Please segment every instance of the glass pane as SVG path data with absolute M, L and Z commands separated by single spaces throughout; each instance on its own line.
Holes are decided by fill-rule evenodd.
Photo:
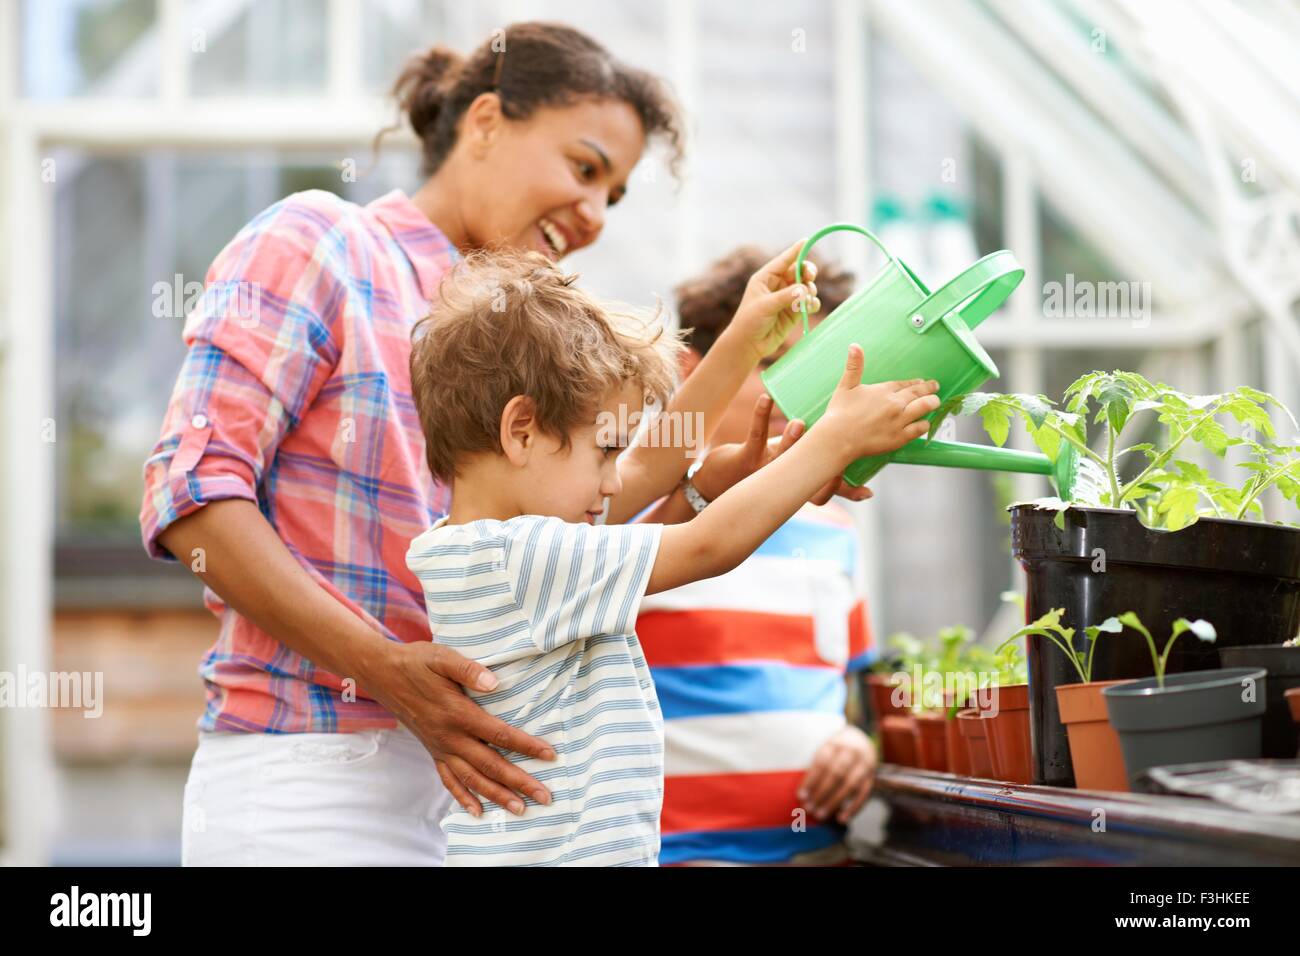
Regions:
M 384 93 L 390 88 L 406 58 L 412 53 L 426 48 L 436 42 L 446 42 L 447 27 L 443 4 L 437 0 L 364 0 L 362 14 L 363 25 L 362 71 L 364 88 L 369 92 Z
M 184 351 L 181 334 L 185 311 L 217 253 L 254 214 L 291 192 L 318 187 L 364 203 L 399 185 L 411 193 L 417 185 L 412 152 L 386 148 L 378 162 L 358 151 L 358 182 L 344 182 L 335 156 L 312 152 L 251 151 L 206 155 L 162 150 L 125 158 L 66 150 L 56 153 L 60 174 L 54 204 L 54 294 L 56 316 L 57 472 L 57 529 L 62 540 L 137 541 L 143 458 L 154 444 Z
M 223 96 L 257 94 L 324 94 L 328 76 L 327 18 L 320 0 L 271 0 L 219 5 L 190 0 L 188 26 L 191 49 L 191 87 L 195 96 Z
M 1150 322 L 1153 306 L 1153 283 L 1138 281 L 1133 275 L 1115 265 L 1104 252 L 1078 231 L 1047 201 L 1040 198 L 1038 205 L 1043 289 L 1042 305 L 1044 317 L 1048 319 L 1068 318 L 1131 319 L 1137 326 Z
M 157 0 L 24 0 L 20 9 L 20 31 L 22 51 L 21 89 L 24 96 L 44 100 L 80 96 L 136 97 L 156 94 L 158 85 Z

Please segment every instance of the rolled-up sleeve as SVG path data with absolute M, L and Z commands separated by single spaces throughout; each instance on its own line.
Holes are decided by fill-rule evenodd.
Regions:
M 332 238 L 332 225 L 313 208 L 298 207 L 293 197 L 268 209 L 240 232 L 213 262 L 202 296 L 186 321 L 183 335 L 188 349 L 166 412 L 161 435 L 144 465 L 144 493 L 140 519 L 144 547 L 154 559 L 175 560 L 156 540 L 170 524 L 213 501 L 236 498 L 258 502 L 258 489 L 281 441 L 299 422 L 339 360 L 333 320 L 346 303 L 344 252 Z

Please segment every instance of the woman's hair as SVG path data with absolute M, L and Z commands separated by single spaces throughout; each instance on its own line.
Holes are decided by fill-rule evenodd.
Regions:
M 678 285 L 674 292 L 677 303 L 679 323 L 686 333 L 686 344 L 702 355 L 708 352 L 734 315 L 744 295 L 749 278 L 774 255 L 756 246 L 746 245 L 735 249 L 710 265 L 703 273 Z M 815 280 L 820 307 L 819 316 L 827 316 L 853 293 L 854 275 L 831 262 L 816 261 L 818 271 Z M 804 261 L 815 261 L 810 256 Z
M 674 371 L 681 346 L 678 336 L 666 331 L 658 317 L 604 306 L 573 283 L 578 276 L 565 273 L 540 253 L 503 250 L 471 253 L 444 275 L 430 315 L 415 325 L 410 362 L 412 392 L 426 444 L 426 456 L 432 475 L 446 483 L 454 477 L 457 460 L 465 454 L 500 451 L 500 417 L 513 396 L 532 398 L 540 429 L 568 444 L 568 431 L 592 417 L 609 395 L 628 383 L 640 386 L 650 403 L 665 407 L 675 383 Z
M 671 147 L 670 167 L 677 176 L 684 148 L 680 111 L 665 82 L 653 74 L 618 62 L 604 47 L 580 31 L 564 25 L 526 21 L 497 30 L 467 57 L 440 44 L 410 58 L 391 90 L 422 144 L 422 174 L 431 175 L 442 165 L 456 143 L 458 122 L 478 95 L 489 92 L 499 93 L 503 115 L 512 120 L 525 120 L 541 107 L 564 107 L 586 99 L 623 101 L 635 109 L 647 137 L 661 136 Z

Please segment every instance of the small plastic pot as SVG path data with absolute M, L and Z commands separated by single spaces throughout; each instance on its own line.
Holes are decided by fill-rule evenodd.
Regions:
M 917 751 L 913 716 L 909 714 L 893 714 L 881 718 L 882 759 L 887 762 L 906 767 L 914 767 L 918 765 Z
M 1078 788 L 1088 790 L 1127 791 L 1129 787 L 1119 736 L 1109 722 L 1106 704 L 1102 692 L 1107 687 L 1119 685 L 1128 681 L 1117 680 L 1058 685 L 1056 691 L 1060 713 L 1067 730 L 1074 777 Z
M 1300 688 L 1296 688 L 1287 691 L 1284 696 L 1289 708 L 1292 719 L 1296 725 L 1298 730 L 1300 730 Z M 1298 750 L 1296 757 L 1300 758 L 1300 750 Z
M 949 772 L 962 776 L 972 776 L 972 769 L 969 752 L 955 716 L 947 716 L 948 711 L 944 711 L 946 718 L 944 725 L 949 767 Z
M 1220 666 L 1227 668 L 1264 668 L 1267 672 L 1267 706 L 1263 726 L 1262 757 L 1275 759 L 1293 759 L 1300 747 L 1300 729 L 1292 720 L 1288 711 L 1285 695 L 1289 690 L 1300 687 L 1300 647 L 1287 647 L 1280 645 L 1251 645 L 1219 648 Z
M 892 700 L 894 685 L 891 681 L 891 676 L 883 674 L 870 674 L 866 679 L 869 695 L 874 713 L 877 721 L 882 721 L 886 716 L 906 713 L 905 707 L 895 705 Z
M 993 706 L 982 711 L 982 718 L 988 725 L 987 735 L 994 778 L 1015 783 L 1028 784 L 1033 783 L 1033 757 L 1030 734 L 1029 709 L 1029 684 L 998 686 L 992 690 Z
M 1233 668 L 1166 675 L 1162 688 L 1153 677 L 1124 683 L 1103 689 L 1111 724 L 1119 734 L 1130 786 L 1149 767 L 1239 759 L 1259 759 L 1262 748 L 1262 721 L 1266 705 L 1266 671 L 1261 668 Z
M 949 772 L 949 758 L 947 748 L 946 715 L 939 711 L 928 711 L 916 715 L 913 721 L 918 765 L 922 769 L 940 772 Z
M 958 712 L 956 722 L 960 734 L 965 745 L 970 765 L 969 774 L 974 777 L 992 779 L 994 775 L 987 739 L 987 722 L 981 718 L 979 709 L 969 708 Z

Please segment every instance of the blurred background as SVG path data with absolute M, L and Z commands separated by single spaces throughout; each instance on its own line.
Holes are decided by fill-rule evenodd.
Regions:
M 988 389 L 1059 394 L 1080 372 L 1127 368 L 1195 393 L 1251 383 L 1299 408 L 1300 328 L 1300 6 L 1292 0 L 862 0 L 573 2 L 370 0 L 0 0 L 0 670 L 103 672 L 103 716 L 85 720 L 79 710 L 0 708 L 0 861 L 12 863 L 178 863 L 181 796 L 204 694 L 195 668 L 217 630 L 188 571 L 147 561 L 138 538 L 141 473 L 180 363 L 184 306 L 218 250 L 257 212 L 290 192 L 320 187 L 359 202 L 419 185 L 414 138 L 394 133 L 375 156 L 370 141 L 396 114 L 384 93 L 407 53 L 435 41 L 466 51 L 512 20 L 561 20 L 587 31 L 624 59 L 669 78 L 689 113 L 692 139 L 684 184 L 648 156 L 597 246 L 568 260 L 598 292 L 641 304 L 670 298 L 673 285 L 743 241 L 779 246 L 837 219 L 870 224 L 932 289 L 987 252 L 1009 247 L 1026 267 L 1025 282 L 978 334 L 1003 373 Z M 1005 504 L 1047 493 L 1041 479 L 894 466 L 874 481 L 875 499 L 855 509 L 869 553 L 869 599 L 876 642 L 897 629 L 924 635 L 958 622 L 992 634 L 1007 626 L 997 595 L 1016 584 Z M 1058 309 L 1061 290 L 1124 282 L 1125 309 Z M 824 252 L 868 276 L 879 266 L 861 239 L 830 237 Z M 976 422 L 959 421 L 955 438 L 987 442 Z

